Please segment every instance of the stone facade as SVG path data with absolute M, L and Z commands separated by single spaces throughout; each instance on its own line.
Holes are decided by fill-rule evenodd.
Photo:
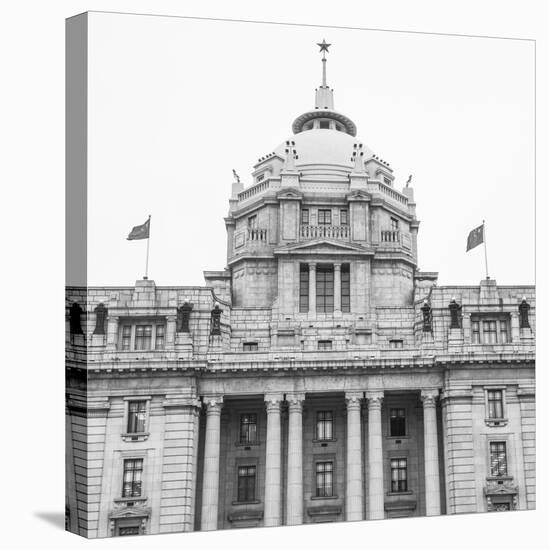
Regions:
M 67 524 L 70 531 L 91 537 L 447 514 L 535 508 L 535 294 L 531 286 L 499 286 L 490 278 L 475 286 L 437 286 L 437 274 L 417 270 L 417 221 L 412 187 L 396 190 L 391 167 L 356 139 L 356 124 L 333 108 L 333 92 L 324 82 L 316 93 L 316 108 L 295 119 L 293 136 L 253 166 L 254 183 L 245 189 L 238 179 L 233 183 L 227 218 L 227 268 L 205 272 L 206 287 L 162 287 L 144 278 L 131 287 L 67 288 Z

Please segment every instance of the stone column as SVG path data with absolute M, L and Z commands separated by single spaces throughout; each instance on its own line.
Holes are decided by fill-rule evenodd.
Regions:
M 309 313 L 312 314 L 316 313 L 316 263 L 312 262 L 309 265 Z
M 206 407 L 206 426 L 204 456 L 201 525 L 201 531 L 217 530 L 218 518 L 219 482 L 220 444 L 220 420 L 222 404 L 222 397 L 211 397 L 203 399 Z
M 334 268 L 334 312 L 341 313 L 341 263 L 339 262 L 333 264 Z
M 177 319 L 176 315 L 168 315 L 167 318 L 167 322 L 165 338 L 166 338 L 165 347 L 172 350 L 175 344 L 176 324 Z
M 362 463 L 361 426 L 361 406 L 362 392 L 352 392 L 345 395 L 347 407 L 347 449 L 346 478 L 346 521 L 359 521 L 363 519 L 363 496 Z
M 381 408 L 383 397 L 383 391 L 376 392 L 367 392 L 366 396 L 368 404 L 368 505 L 367 519 L 384 519 L 384 491 L 383 468 L 382 432 L 381 413 Z
M 280 408 L 282 397 L 281 395 L 266 395 L 265 399 L 267 414 L 267 429 L 266 452 L 265 479 L 265 498 L 264 521 L 264 526 L 277 526 L 281 525 L 281 485 L 282 481 L 281 476 L 281 412 Z
M 440 496 L 439 463 L 436 408 L 436 399 L 438 395 L 438 390 L 422 390 L 421 397 L 423 404 L 424 420 L 424 452 L 425 482 L 426 516 L 440 515 Z
M 302 440 L 302 406 L 304 398 L 304 394 L 294 394 L 286 396 L 289 404 L 288 458 L 287 469 L 287 490 L 286 521 L 287 525 L 297 525 L 303 523 L 303 454 L 302 449 L 303 445 Z

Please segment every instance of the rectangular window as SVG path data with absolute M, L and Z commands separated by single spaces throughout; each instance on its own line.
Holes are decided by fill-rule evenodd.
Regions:
M 265 177 L 265 174 L 261 174 L 257 176 L 256 181 L 259 182 L 263 181 Z
M 488 344 L 497 344 L 497 326 L 495 320 L 485 320 L 482 322 L 483 338 L 483 343 Z
M 140 533 L 140 529 L 138 525 L 134 525 L 136 526 L 131 526 L 119 527 L 118 534 L 120 536 L 128 536 L 139 535 Z
M 502 319 L 499 321 L 500 329 L 500 343 L 504 344 L 509 342 L 509 323 L 507 319 Z
M 341 308 L 343 313 L 350 313 L 350 268 L 349 264 L 343 264 L 341 267 Z
M 122 327 L 122 334 L 121 349 L 124 350 L 130 350 L 131 344 L 131 331 L 132 327 L 128 325 Z
M 316 311 L 319 312 L 330 313 L 334 311 L 334 276 L 333 265 L 328 266 L 318 266 L 316 273 Z
M 142 494 L 142 483 L 143 463 L 143 459 L 125 459 L 123 467 L 123 481 L 122 498 L 140 497 Z
M 316 497 L 333 497 L 333 462 L 331 461 L 316 462 Z
M 136 325 L 135 330 L 135 350 L 151 350 L 152 329 L 152 325 Z
M 391 185 L 391 179 L 387 177 L 384 176 L 384 183 L 388 185 Z
M 391 226 L 391 230 L 396 231 L 399 229 L 399 220 L 391 217 L 390 220 Z
M 128 414 L 127 433 L 144 433 L 145 431 L 146 415 L 147 403 L 144 399 L 139 401 L 132 401 L 128 402 Z
M 501 419 L 504 417 L 503 412 L 503 394 L 502 390 L 488 390 L 487 394 L 488 406 L 488 418 L 493 419 Z
M 404 408 L 390 408 L 390 437 L 402 437 L 406 435 L 406 416 Z
M 243 351 L 247 352 L 251 352 L 259 350 L 258 349 L 258 343 L 254 342 L 246 342 L 244 343 L 243 344 Z
M 322 129 L 329 129 L 330 125 L 329 121 L 323 120 L 322 119 L 319 123 L 319 128 Z
M 247 502 L 255 500 L 256 471 L 256 466 L 240 466 L 238 469 L 238 493 L 237 498 L 238 502 Z
M 333 436 L 333 411 L 317 411 L 316 418 L 316 439 L 322 441 L 328 440 L 332 440 Z
M 490 475 L 496 477 L 503 476 L 507 476 L 507 463 L 506 442 L 490 442 Z
M 348 225 L 348 210 L 344 209 L 341 209 L 340 212 L 340 225 Z
M 399 339 L 393 339 L 389 341 L 389 343 L 390 347 L 395 349 L 402 348 L 403 348 L 403 340 Z
M 472 343 L 475 344 L 479 344 L 480 342 L 480 330 L 479 321 L 472 321 L 471 325 L 472 331 Z
M 300 286 L 299 307 L 299 311 L 303 313 L 309 311 L 309 269 L 307 264 L 300 264 Z
M 248 228 L 256 228 L 257 226 L 257 216 L 255 215 L 248 217 Z
M 330 340 L 322 340 L 318 341 L 318 350 L 332 350 L 332 341 Z
M 163 325 L 156 325 L 155 344 L 155 349 L 157 350 L 164 349 L 165 341 L 165 326 Z
M 407 480 L 407 458 L 395 458 L 390 460 L 391 472 L 391 492 L 395 493 L 406 492 L 408 491 Z
M 301 212 L 301 224 L 305 225 L 309 225 L 309 210 L 307 209 L 302 209 Z
M 257 432 L 257 416 L 254 412 L 253 414 L 242 414 L 240 417 L 240 436 L 239 440 L 241 444 L 250 444 L 256 442 Z
M 331 225 L 332 221 L 332 213 L 330 209 L 319 209 L 318 212 L 318 225 Z

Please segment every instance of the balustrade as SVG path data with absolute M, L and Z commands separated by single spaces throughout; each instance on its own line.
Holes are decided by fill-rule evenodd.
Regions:
M 337 239 L 348 239 L 350 235 L 350 230 L 348 225 L 341 225 L 337 226 L 331 225 L 301 225 L 300 232 L 301 238 L 306 239 L 326 238 Z

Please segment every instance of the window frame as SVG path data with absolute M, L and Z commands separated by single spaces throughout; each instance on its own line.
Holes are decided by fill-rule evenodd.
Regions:
M 334 457 L 316 456 L 313 463 L 313 484 L 312 499 L 330 499 L 337 498 L 335 483 L 336 479 L 334 474 L 336 473 L 336 465 Z M 326 474 L 330 474 L 330 490 L 329 494 L 326 494 Z M 319 464 L 331 465 L 329 470 L 319 471 Z M 319 475 L 321 475 L 323 480 L 323 484 L 319 486 Z M 322 489 L 324 489 L 324 493 L 320 494 L 319 493 Z
M 332 209 L 319 208 L 317 211 L 317 225 L 320 226 L 331 226 L 333 217 L 332 214 Z
M 398 456 L 388 456 L 389 466 L 389 481 L 390 485 L 389 490 L 389 494 L 393 495 L 408 494 L 411 492 L 409 486 L 409 468 L 408 457 L 400 455 Z M 393 467 L 393 461 L 404 461 L 405 465 L 403 468 L 398 463 L 396 468 Z M 394 486 L 393 473 L 396 469 L 397 473 L 397 478 L 396 482 L 397 484 L 396 491 Z M 405 471 L 405 479 L 400 479 L 400 471 Z M 401 482 L 404 482 L 404 488 L 399 487 Z
M 231 504 L 234 505 L 246 505 L 259 503 L 258 492 L 261 489 L 260 484 L 260 475 L 259 466 L 257 458 L 241 458 L 236 461 L 234 474 L 235 478 L 234 499 Z M 253 499 L 239 500 L 240 494 L 240 469 L 244 468 L 254 468 Z
M 389 339 L 389 345 L 390 349 L 403 349 L 404 347 L 404 339 L 402 338 L 393 338 Z
M 408 430 L 408 412 L 407 407 L 400 405 L 394 405 L 389 404 L 388 409 L 388 437 L 392 439 L 403 439 L 409 437 Z M 392 410 L 397 411 L 403 411 L 403 417 L 402 415 L 404 426 L 404 435 L 393 435 L 392 430 Z M 395 418 L 400 418 L 399 416 Z
M 238 439 L 237 446 L 251 446 L 260 444 L 259 437 L 259 419 L 260 415 L 255 411 L 240 411 L 238 417 Z M 255 436 L 253 440 L 248 438 L 249 439 L 243 440 L 242 435 L 243 418 L 247 416 L 252 417 L 253 415 L 255 422 L 251 423 L 251 422 L 244 423 L 248 426 L 253 425 L 255 426 L 254 431 Z
M 300 263 L 299 266 L 299 313 L 308 313 L 310 310 L 309 295 L 310 283 L 309 266 L 308 264 Z
M 504 345 L 512 343 L 511 318 L 509 313 L 489 314 L 475 312 L 470 314 L 470 336 L 471 344 L 492 346 L 495 345 Z M 486 330 L 487 323 L 495 323 L 494 330 Z M 495 341 L 487 341 L 487 335 L 490 335 L 490 339 Z
M 340 287 L 341 297 L 340 295 L 341 309 L 342 313 L 351 313 L 351 280 L 350 263 L 342 263 L 340 270 Z
M 335 295 L 335 281 L 334 268 L 333 264 L 319 264 L 316 268 L 315 288 L 316 296 L 315 311 L 318 313 L 334 313 Z
M 488 447 L 487 452 L 488 463 L 487 476 L 488 479 L 494 479 L 498 480 L 511 478 L 510 471 L 510 455 L 509 442 L 507 438 L 498 437 L 494 437 L 487 440 Z M 501 474 L 494 474 L 492 459 L 492 445 L 501 445 L 502 443 L 504 447 L 505 457 L 505 473 Z
M 300 224 L 303 225 L 310 225 L 310 210 L 307 208 L 302 208 L 300 212 Z
M 332 351 L 333 349 L 333 340 L 318 340 L 317 343 L 317 350 L 320 351 Z
M 313 441 L 322 443 L 335 441 L 335 415 L 333 409 L 321 408 L 315 410 L 314 425 L 314 437 Z M 325 415 L 329 413 L 330 418 L 319 419 L 319 415 Z M 326 426 L 329 425 L 330 437 L 326 437 Z M 324 433 L 320 433 L 319 430 L 320 423 L 322 423 L 323 428 L 321 431 Z
M 507 414 L 507 403 L 506 386 L 498 385 L 492 386 L 483 386 L 485 406 L 485 421 L 486 425 L 494 427 L 501 427 L 507 425 L 508 421 Z M 490 417 L 490 405 L 489 392 L 500 391 L 501 393 L 501 407 L 502 417 Z
M 148 395 L 145 396 L 137 395 L 123 397 L 124 403 L 123 433 L 121 435 L 122 439 L 129 442 L 142 441 L 146 440 L 150 434 L 149 430 L 150 410 L 152 396 Z M 135 402 L 139 402 L 144 400 L 145 404 L 145 409 L 144 432 L 131 432 L 127 431 L 129 426 L 130 403 Z
M 122 457 L 122 484 L 121 499 L 127 500 L 136 499 L 142 499 L 144 496 L 144 478 L 145 462 L 144 457 L 128 457 Z M 126 475 L 127 471 L 140 472 L 139 481 L 132 479 L 131 483 L 132 487 L 130 495 L 126 495 Z M 135 469 L 129 470 L 126 469 L 126 464 L 130 462 L 139 462 L 141 466 L 140 470 Z M 134 490 L 132 484 L 139 483 L 139 495 L 133 495 Z
M 141 318 L 126 318 L 119 322 L 118 332 L 117 351 L 133 353 L 146 352 L 162 351 L 166 349 L 167 321 L 166 317 L 143 317 Z M 150 348 L 136 349 L 137 333 L 137 327 L 146 327 L 151 325 L 150 344 Z M 162 341 L 162 347 L 156 348 L 157 340 L 157 331 L 160 326 L 163 330 Z M 129 347 L 125 347 L 124 341 L 129 338 Z M 129 335 L 126 334 L 129 328 Z
M 259 351 L 259 347 L 258 342 L 251 341 L 247 341 L 242 343 L 242 351 L 246 353 L 251 353 Z
M 349 210 L 345 208 L 341 208 L 339 212 L 340 218 L 339 222 L 340 226 L 348 226 L 349 224 Z

